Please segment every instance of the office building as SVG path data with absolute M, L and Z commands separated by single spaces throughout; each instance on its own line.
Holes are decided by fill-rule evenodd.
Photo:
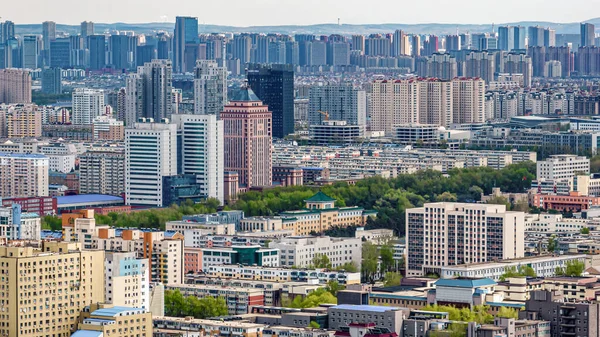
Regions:
M 27 197 L 48 196 L 48 181 L 49 159 L 43 155 L 35 154 L 22 154 L 0 153 L 0 197 L 4 198 L 13 197 Z
M 269 248 L 279 249 L 280 255 L 281 266 L 286 266 L 307 267 L 312 264 L 314 258 L 323 255 L 328 257 L 332 267 L 334 269 L 348 263 L 353 263 L 360 267 L 362 255 L 362 240 L 359 238 L 333 238 L 326 236 L 320 237 L 287 237 L 274 241 L 269 244 Z
M 345 121 L 348 125 L 366 126 L 366 95 L 365 91 L 355 87 L 350 83 L 344 83 L 342 84 L 335 84 L 319 86 L 311 86 L 310 91 L 308 121 L 310 125 L 319 125 L 325 121 Z
M 89 70 L 101 70 L 105 68 L 106 64 L 106 39 L 105 35 L 89 35 L 86 40 L 89 51 Z
M 222 204 L 224 201 L 224 136 L 223 121 L 217 119 L 217 115 L 211 114 L 209 115 L 173 115 L 173 123 L 177 125 L 178 129 L 178 148 L 180 148 L 179 159 L 180 165 L 178 172 L 182 174 L 196 175 L 196 182 L 199 184 L 202 196 L 208 198 L 217 198 Z
M 594 24 L 588 23 L 581 23 L 580 28 L 580 34 L 581 40 L 580 47 L 590 47 L 595 46 L 595 28 Z
M 22 43 L 22 68 L 29 69 L 33 70 L 38 68 L 40 52 L 41 40 L 38 35 L 24 35 Z
M 57 38 L 51 41 L 50 40 L 49 51 L 49 62 L 46 64 L 51 67 L 57 67 L 65 69 L 71 67 L 71 42 L 69 38 Z
M 227 71 L 225 67 L 218 66 L 216 61 L 210 60 L 198 60 L 196 63 L 194 83 L 194 113 L 198 115 L 214 115 L 218 116 L 227 102 Z
M 224 152 L 227 154 L 224 159 L 224 167 L 227 172 L 233 171 L 239 174 L 239 184 L 248 188 L 255 186 L 270 186 L 272 182 L 272 114 L 268 107 L 254 93 L 250 87 L 246 86 L 240 89 L 238 93 L 234 96 L 221 114 L 221 118 L 224 122 Z
M 256 95 L 272 112 L 272 136 L 276 138 L 283 138 L 294 131 L 294 73 L 292 65 L 272 65 L 253 64 L 249 65 L 247 77 L 249 86 Z
M 41 81 L 42 87 L 42 93 L 47 94 L 62 94 L 62 68 L 46 68 L 42 70 L 42 77 Z
M 104 277 L 103 279 L 104 252 L 97 250 L 84 250 L 80 244 L 59 242 L 43 242 L 40 250 L 29 247 L 0 247 L 0 267 L 2 275 L 11 275 L 28 274 L 27 278 L 6 277 L 3 282 L 4 288 L 0 292 L 5 304 L 4 314 L 0 318 L 0 334 L 11 337 L 24 336 L 67 336 L 74 332 L 81 312 L 89 305 L 103 301 Z M 30 279 L 43 280 L 50 271 L 54 277 L 52 282 L 36 282 L 35 292 L 28 283 Z M 57 296 L 49 301 L 47 295 L 54 292 L 61 294 L 70 294 L 67 296 Z M 59 272 L 59 270 L 69 270 L 73 272 Z
M 175 24 L 173 46 L 173 68 L 176 73 L 182 73 L 186 71 L 186 69 L 193 67 L 196 58 L 193 59 L 192 64 L 187 65 L 186 54 L 191 47 L 198 44 L 199 40 L 198 35 L 198 19 L 194 17 L 181 17 L 177 16 Z
M 94 25 L 94 23 L 90 21 L 82 21 L 80 25 L 80 35 L 83 41 L 84 45 L 82 49 L 87 49 L 89 48 L 88 41 L 88 37 L 89 37 L 95 34 Z
M 116 35 L 112 34 L 109 39 L 110 51 L 111 58 L 109 63 L 114 69 L 121 70 L 135 69 L 135 60 L 134 56 L 136 51 L 136 47 L 137 41 L 135 36 L 123 35 Z
M 122 195 L 125 190 L 125 155 L 123 151 L 87 151 L 79 156 L 79 192 L 82 194 Z
M 134 124 L 132 129 L 126 129 L 125 136 L 126 155 L 125 164 L 125 184 L 126 204 L 131 205 L 136 205 L 152 207 L 165 207 L 163 200 L 163 178 L 177 175 L 177 125 L 164 122 L 143 121 Z
M 150 63 L 146 63 L 143 67 L 138 67 L 137 73 L 128 75 L 126 82 L 126 108 L 125 119 L 126 125 L 131 125 L 136 122 L 138 118 L 153 118 L 156 122 L 164 118 L 169 118 L 173 112 L 173 106 L 172 65 L 170 60 L 154 60 Z
M 104 100 L 105 96 L 103 91 L 101 90 L 82 88 L 77 88 L 72 94 L 72 123 L 80 125 L 91 125 L 95 118 L 105 113 L 105 104 Z
M 56 39 L 56 23 L 52 21 L 46 21 L 42 23 L 42 34 L 43 46 L 44 50 L 49 50 L 50 48 L 50 42 Z
M 544 160 L 537 162 L 537 180 L 569 181 L 569 185 L 573 183 L 573 178 L 578 174 L 590 174 L 590 162 L 589 158 L 573 155 L 554 155 Z
M 8 138 L 20 138 L 41 137 L 42 133 L 42 128 L 41 113 L 35 104 L 15 104 L 11 105 L 0 105 L 0 121 L 4 122 L 3 128 L 7 129 L 0 131 L 0 134 Z
M 122 252 L 108 251 L 105 253 L 104 274 L 105 281 L 104 301 L 115 306 L 140 308 L 146 310 L 150 310 L 150 292 L 149 283 L 150 277 L 148 260 L 139 258 L 135 252 Z
M 31 94 L 32 88 L 30 71 L 18 69 L 0 69 L 0 104 L 25 103 L 31 103 Z
M 524 213 L 506 211 L 506 205 L 448 203 L 427 203 L 423 207 L 410 209 L 406 213 L 407 253 L 407 276 L 422 276 L 432 272 L 440 275 L 442 267 L 463 264 L 473 264 L 513 258 L 519 258 L 524 256 Z

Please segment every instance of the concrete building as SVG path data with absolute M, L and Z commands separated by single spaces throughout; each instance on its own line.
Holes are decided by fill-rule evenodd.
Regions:
M 280 249 L 280 253 L 281 266 L 288 266 L 307 267 L 313 263 L 313 259 L 321 255 L 326 255 L 331 263 L 332 268 L 336 268 L 348 263 L 353 263 L 357 266 L 360 266 L 362 259 L 362 240 L 358 238 L 333 238 L 325 236 L 319 237 L 287 237 L 274 241 L 269 244 L 269 248 Z
M 104 270 L 105 286 L 104 293 L 105 297 L 104 301 L 115 306 L 142 308 L 140 309 L 150 310 L 150 290 L 149 286 L 150 274 L 150 270 L 147 259 L 138 258 L 136 252 L 124 252 L 106 251 L 105 256 Z
M 336 280 L 341 284 L 347 285 L 352 284 L 360 284 L 360 272 L 353 273 L 345 271 L 331 271 L 324 269 L 295 269 L 280 267 L 266 267 L 250 266 L 228 265 L 212 265 L 202 271 L 209 277 L 230 278 L 241 280 L 259 280 L 277 282 L 305 282 L 317 280 L 319 284 L 325 284 L 331 280 Z
M 229 315 L 241 315 L 250 313 L 252 306 L 261 306 L 265 304 L 264 290 L 260 289 L 245 288 L 204 285 L 181 284 L 179 285 L 167 285 L 166 290 L 179 290 L 184 297 L 190 296 L 194 296 L 198 298 L 203 298 L 208 296 L 224 298 L 227 304 Z
M 104 336 L 127 337 L 133 336 L 146 337 L 153 337 L 152 314 L 146 309 L 127 306 L 116 306 L 98 303 L 92 303 L 83 310 L 79 318 L 78 328 L 72 336 L 76 337 L 97 336 L 97 337 Z
M 50 171 L 65 173 L 69 173 L 75 169 L 76 160 L 77 156 L 77 150 L 74 144 L 68 143 L 51 143 L 46 145 L 42 145 L 38 147 L 38 152 L 45 155 L 49 160 L 49 167 Z
M 37 105 L 33 104 L 14 104 L 8 105 L 0 104 L 0 121 L 2 124 L 0 132 L 0 136 L 11 138 L 34 138 L 42 136 L 42 117 Z
M 358 142 L 365 134 L 365 125 L 353 125 L 343 120 L 327 120 L 316 124 L 311 124 L 309 127 L 309 135 L 313 144 L 317 145 L 342 144 L 348 144 Z
M 442 267 L 463 264 L 480 263 L 513 258 L 519 258 L 524 256 L 524 212 L 509 212 L 504 205 L 449 203 L 429 203 L 420 208 L 409 209 L 406 213 L 407 253 L 407 275 L 414 276 L 423 276 L 430 272 L 440 274 Z
M 42 77 L 41 81 L 42 87 L 42 92 L 46 94 L 62 94 L 62 68 L 47 68 L 42 70 Z
M 36 213 L 30 213 L 22 212 L 20 204 L 13 204 L 8 207 L 0 207 L 0 237 L 1 237 L 7 240 L 40 240 L 41 224 L 40 216 Z
M 31 103 L 32 100 L 31 95 L 32 89 L 31 76 L 28 70 L 18 69 L 0 69 L 0 104 L 27 103 Z
M 340 121 L 345 121 L 350 125 L 366 126 L 366 96 L 365 91 L 355 87 L 350 83 L 344 83 L 342 84 L 332 84 L 312 86 L 310 89 L 308 120 L 310 125 L 320 125 L 325 121 L 333 120 Z
M 573 179 L 577 173 L 590 174 L 590 160 L 585 157 L 573 155 L 553 155 L 545 160 L 537 162 L 537 180 L 543 179 L 559 181 L 564 180 L 568 181 L 572 184 Z
M 124 122 L 111 117 L 110 116 L 102 115 L 94 118 L 92 122 L 92 127 L 93 139 L 95 140 L 124 141 Z
M 79 156 L 79 180 L 80 186 L 78 191 L 82 194 L 92 194 L 121 195 L 125 190 L 125 153 L 122 151 L 88 151 Z
M 352 323 L 374 323 L 378 327 L 387 328 L 392 331 L 402 331 L 403 318 L 408 315 L 409 311 L 407 308 L 390 307 L 367 305 L 357 305 L 343 304 L 329 307 L 327 310 L 328 316 L 328 329 L 337 329 L 348 326 Z
M 163 177 L 177 175 L 177 124 L 157 123 L 151 121 L 135 123 L 132 129 L 127 129 L 125 136 L 125 184 L 126 204 L 131 205 L 142 205 L 158 207 L 163 207 Z
M 24 336 L 35 336 L 44 337 L 49 335 L 68 336 L 75 331 L 80 313 L 86 306 L 103 301 L 104 280 L 103 275 L 104 252 L 99 250 L 84 250 L 80 244 L 59 242 L 43 242 L 40 250 L 29 247 L 0 247 L 0 273 L 4 275 L 13 275 L 13 277 L 5 277 L 0 294 L 6 309 L 0 319 L 0 334 L 11 337 Z M 44 280 L 48 272 L 52 272 L 55 280 L 51 282 L 36 282 L 36 291 L 31 288 L 29 279 Z M 54 291 L 65 294 L 70 296 L 58 296 L 50 301 L 46 294 Z M 21 274 L 28 274 L 26 279 L 16 276 Z M 60 273 L 58 269 L 74 271 Z M 36 311 L 36 315 L 28 313 Z
M 278 267 L 280 264 L 279 255 L 279 251 L 276 249 L 263 248 L 257 245 L 251 246 L 233 246 L 225 248 L 202 248 L 202 262 L 201 269 L 204 270 L 213 265 L 253 265 L 265 267 Z
M 484 105 L 485 91 L 485 80 L 478 78 L 460 78 L 452 80 L 453 108 L 453 123 L 458 124 L 484 123 L 486 121 Z
M 192 174 L 196 175 L 196 181 L 200 186 L 202 197 L 215 198 L 224 203 L 224 136 L 223 121 L 218 120 L 218 114 L 199 114 L 197 115 L 173 115 L 173 123 L 177 124 L 178 132 L 178 142 L 181 153 L 178 154 L 180 165 L 178 172 L 185 174 Z
M 397 143 L 404 145 L 436 145 L 440 143 L 440 126 L 427 124 L 400 124 L 394 126 L 391 137 Z
M 4 198 L 15 197 L 33 197 L 48 196 L 48 187 L 49 183 L 48 179 L 49 159 L 45 156 L 38 154 L 22 154 L 0 153 L 0 197 Z
M 240 186 L 248 188 L 256 186 L 270 186 L 272 182 L 272 149 L 271 145 L 273 136 L 272 125 L 272 114 L 269 109 L 254 93 L 249 87 L 244 87 L 232 99 L 221 114 L 221 118 L 224 122 L 224 150 L 226 154 L 224 162 L 225 171 L 238 173 Z
M 170 60 L 154 60 L 138 68 L 137 73 L 128 75 L 126 82 L 126 108 L 125 119 L 126 125 L 133 125 L 140 117 L 149 118 L 153 118 L 156 122 L 164 118 L 169 118 L 173 112 L 172 91 L 173 93 L 172 80 L 172 64 Z
M 217 62 L 213 60 L 197 60 L 196 64 L 194 82 L 194 114 L 199 115 L 214 115 L 218 116 L 223 110 L 227 102 L 227 71 L 225 67 L 218 66 Z
M 72 94 L 72 123 L 80 125 L 91 125 L 95 118 L 105 113 L 105 102 L 104 100 L 105 96 L 103 91 L 101 90 L 82 88 L 77 88 Z
M 164 337 L 182 334 L 191 337 L 195 337 L 231 334 L 233 330 L 244 337 L 262 337 L 265 325 L 261 324 L 257 324 L 239 321 L 206 320 L 189 318 L 167 317 L 159 317 L 153 318 L 155 336 Z

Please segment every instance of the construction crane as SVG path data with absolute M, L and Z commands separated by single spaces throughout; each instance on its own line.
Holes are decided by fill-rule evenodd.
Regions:
M 326 111 L 319 111 L 321 110 L 317 111 L 319 113 L 325 116 L 325 121 L 329 121 L 329 117 L 330 117 L 328 112 Z

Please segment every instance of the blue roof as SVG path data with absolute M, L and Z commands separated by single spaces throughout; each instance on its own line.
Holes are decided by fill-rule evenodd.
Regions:
M 524 308 L 526 304 L 514 303 L 495 302 L 486 302 L 485 304 L 490 306 L 499 307 L 505 307 L 520 308 Z
M 121 197 L 109 195 L 97 194 L 81 194 L 83 195 L 60 196 L 56 197 L 57 202 L 57 206 L 66 204 L 70 204 L 100 202 L 124 202 L 124 199 Z
M 41 233 L 41 238 L 42 240 L 47 239 L 62 239 L 62 231 L 56 231 L 46 230 L 42 230 Z
M 30 154 L 14 153 L 0 152 L 0 157 L 10 157 L 17 158 L 36 159 L 42 159 L 47 158 L 46 156 L 39 154 Z
M 260 100 L 250 87 L 246 86 L 241 88 L 235 93 L 234 94 L 231 100 L 232 101 L 239 101 L 237 102 L 244 101 L 260 101 Z
M 91 313 L 92 317 L 93 316 L 116 317 L 119 314 L 124 312 L 133 311 L 137 311 L 142 310 L 144 309 L 130 307 L 114 306 L 116 307 L 98 309 Z
M 454 287 L 463 288 L 471 288 L 487 286 L 496 285 L 497 283 L 493 280 L 489 278 L 483 278 L 479 279 L 440 279 L 433 284 L 436 286 Z
M 76 332 L 71 335 L 71 337 L 99 337 L 103 336 L 103 332 L 102 331 L 82 330 L 77 330 Z
M 394 294 L 380 293 L 372 293 L 371 292 L 370 297 L 379 298 L 383 298 L 396 299 L 405 300 L 422 301 L 426 301 L 428 297 L 422 296 L 424 297 L 416 296 L 407 296 Z
M 396 307 L 377 306 L 371 305 L 357 305 L 341 304 L 343 305 L 338 305 L 330 307 L 333 309 L 352 310 L 358 311 L 377 312 L 384 312 L 397 310 L 400 308 Z
M 164 232 L 164 236 L 167 238 L 171 238 L 176 234 L 179 232 L 175 231 L 171 231 L 169 230 Z

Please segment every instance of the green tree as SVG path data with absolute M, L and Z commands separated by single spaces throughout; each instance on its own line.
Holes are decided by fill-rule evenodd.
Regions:
M 324 303 L 335 304 L 337 303 L 337 298 L 324 288 L 320 288 L 307 295 L 304 299 L 300 296 L 296 296 L 292 302 L 287 306 L 294 308 L 308 308 L 317 307 Z
M 586 235 L 590 234 L 590 229 L 587 227 L 585 227 L 581 229 L 580 232 L 582 234 Z
M 552 253 L 556 251 L 557 249 L 557 244 L 556 235 L 552 235 L 549 239 L 548 237 L 547 246 L 547 250 Z
M 518 319 L 518 311 L 513 308 L 505 307 L 501 307 L 498 312 L 496 316 L 498 317 L 505 318 L 511 318 Z
M 373 282 L 374 275 L 378 272 L 378 259 L 379 255 L 377 249 L 377 247 L 369 242 L 364 242 L 362 248 L 362 258 L 361 271 L 363 280 L 367 282 Z
M 314 268 L 320 268 L 331 269 L 332 265 L 330 260 L 328 256 L 324 254 L 315 254 L 315 255 L 312 260 L 312 265 L 310 265 Z
M 48 215 L 41 218 L 41 225 L 42 229 L 57 231 L 62 230 L 62 219 L 58 217 L 50 215 Z
M 449 332 L 449 337 L 466 337 L 467 335 L 467 325 L 459 323 L 451 323 L 448 328 Z
M 566 262 L 563 275 L 573 277 L 581 277 L 582 275 L 585 270 L 585 264 L 583 261 L 575 260 L 571 260 L 573 261 L 568 261 Z
M 320 324 L 319 324 L 315 321 L 310 321 L 309 328 L 318 329 L 320 328 Z
M 511 210 L 516 211 L 524 212 L 526 213 L 530 211 L 530 208 L 528 203 L 527 200 L 521 200 L 511 206 Z
M 533 268 L 529 266 L 521 266 L 517 267 L 511 266 L 513 267 L 507 267 L 504 272 L 500 277 L 500 281 L 504 281 L 509 278 L 514 277 L 537 277 L 537 276 Z
M 181 317 L 191 316 L 195 318 L 203 319 L 205 318 L 223 316 L 228 314 L 227 302 L 221 297 L 216 298 L 208 296 L 200 299 L 194 296 L 190 296 L 184 297 L 179 290 L 166 290 L 164 296 L 165 312 L 168 316 Z
M 510 210 L 511 206 L 511 205 L 507 198 L 506 198 L 502 196 L 494 196 L 489 199 L 487 203 L 490 204 L 506 205 L 506 210 Z
M 393 250 L 391 246 L 389 245 L 384 245 L 382 246 L 381 246 L 379 251 L 381 260 L 381 270 L 383 271 L 387 271 L 391 270 L 395 263 L 393 255 Z
M 446 191 L 441 194 L 436 196 L 435 200 L 438 202 L 455 202 L 458 200 L 456 194 L 452 193 Z
M 345 286 L 344 285 L 340 285 L 339 282 L 335 281 L 336 280 L 332 280 L 327 282 L 327 285 L 325 289 L 334 296 L 337 296 L 338 291 L 344 290 L 345 288 Z
M 402 276 L 398 273 L 394 272 L 386 272 L 384 276 L 383 282 L 385 287 L 397 286 L 401 284 L 401 280 Z
M 351 261 L 351 262 L 344 263 L 344 264 L 337 267 L 336 270 L 344 270 L 348 272 L 359 272 L 357 264 L 355 262 Z

